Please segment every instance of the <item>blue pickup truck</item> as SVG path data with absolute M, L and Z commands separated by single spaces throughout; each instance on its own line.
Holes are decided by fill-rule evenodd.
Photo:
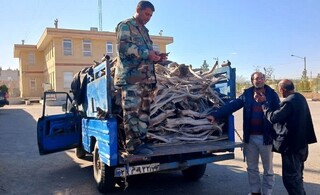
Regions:
M 8 94 L 9 93 L 0 91 L 0 107 L 4 107 L 5 105 L 9 105 Z
M 108 60 L 92 68 L 90 79 L 86 78 L 87 80 L 84 92 L 84 102 L 82 106 L 75 106 L 72 102 L 73 100 L 67 92 L 45 92 L 44 96 L 42 117 L 38 119 L 37 130 L 37 134 L 38 146 L 40 155 L 44 155 L 69 149 L 76 148 L 76 156 L 81 159 L 86 155 L 93 155 L 93 171 L 98 190 L 103 193 L 114 189 L 116 183 L 125 180 L 132 175 L 172 170 L 181 170 L 183 176 L 190 180 L 198 180 L 204 175 L 206 168 L 206 164 L 235 158 L 234 149 L 242 146 L 242 143 L 235 142 L 234 118 L 231 114 L 226 120 L 221 137 L 218 141 L 200 141 L 191 143 L 171 144 L 149 144 L 153 150 L 153 154 L 148 156 L 132 155 L 125 155 L 119 146 L 119 131 L 120 122 L 112 112 L 112 78 L 110 75 L 110 63 Z M 223 74 L 226 78 L 219 81 L 212 87 L 221 93 L 222 96 L 228 96 L 230 99 L 235 98 L 235 69 L 229 66 L 216 69 L 215 74 Z M 102 119 L 97 117 L 97 112 L 98 108 L 107 111 L 107 116 Z

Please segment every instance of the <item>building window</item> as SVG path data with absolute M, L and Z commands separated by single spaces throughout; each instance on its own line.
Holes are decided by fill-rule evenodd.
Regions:
M 159 52 L 160 52 L 160 48 L 159 45 L 153 45 L 153 50 Z
M 63 42 L 63 48 L 64 54 L 65 56 L 69 56 L 72 55 L 72 43 L 71 39 L 64 39 Z
M 91 56 L 91 40 L 83 40 L 83 56 Z
M 29 65 L 34 65 L 35 63 L 35 53 L 33 52 L 29 52 L 28 57 L 28 61 Z
M 73 79 L 73 72 L 65 72 L 63 73 L 64 83 L 64 88 L 71 88 L 71 83 Z
M 31 90 L 35 90 L 36 88 L 36 80 L 34 79 L 30 79 L 30 88 Z
M 113 57 L 113 46 L 112 42 L 107 42 L 106 47 L 106 51 L 107 55 L 110 55 L 108 56 Z

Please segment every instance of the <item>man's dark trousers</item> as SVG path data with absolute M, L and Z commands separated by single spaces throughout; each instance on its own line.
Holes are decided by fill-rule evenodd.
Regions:
M 306 160 L 308 156 L 308 146 L 296 152 L 290 152 L 282 154 L 281 153 L 282 159 L 282 174 L 284 186 L 285 186 L 289 194 L 290 195 L 304 195 L 306 194 L 304 189 L 303 182 L 303 175 L 304 163 Z

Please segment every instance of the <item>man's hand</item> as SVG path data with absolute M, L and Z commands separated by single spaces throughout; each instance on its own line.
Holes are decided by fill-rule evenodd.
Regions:
M 168 58 L 167 57 L 170 52 L 168 53 L 161 53 L 158 55 L 162 58 L 161 59 L 160 61 L 163 62 L 167 60 Z
M 156 51 L 152 50 L 150 50 L 149 53 L 148 59 L 151 61 L 156 62 L 160 60 L 161 60 L 161 56 L 158 55 Z
M 215 119 L 212 115 L 210 115 L 206 117 L 210 123 L 211 123 L 215 125 L 217 124 L 217 123 Z
M 262 93 L 255 92 L 254 94 L 254 98 L 256 102 L 261 103 L 266 101 L 266 96 Z

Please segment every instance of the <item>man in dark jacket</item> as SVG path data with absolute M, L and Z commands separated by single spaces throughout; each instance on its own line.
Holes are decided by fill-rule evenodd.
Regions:
M 265 115 L 270 122 L 273 123 L 277 136 L 274 142 L 274 151 L 281 153 L 282 161 L 282 176 L 284 185 L 290 195 L 301 195 L 306 194 L 303 185 L 303 175 L 304 163 L 308 156 L 308 144 L 317 143 L 310 111 L 306 99 L 301 94 L 294 91 L 294 86 L 292 81 L 286 79 L 281 81 L 278 86 L 279 92 L 284 99 L 280 104 L 280 108 L 274 111 L 270 109 L 268 99 L 261 98 L 257 101 L 261 102 Z
M 207 117 L 209 121 L 213 122 L 217 119 L 223 118 L 242 108 L 243 108 L 243 126 L 244 148 L 245 157 L 246 158 L 249 184 L 250 186 L 251 194 L 264 194 L 268 195 L 272 194 L 274 183 L 273 161 L 272 144 L 272 137 L 273 129 L 272 125 L 264 116 L 262 109 L 261 104 L 255 101 L 255 98 L 261 94 L 263 94 L 270 103 L 272 109 L 274 110 L 278 108 L 280 101 L 276 92 L 266 84 L 265 86 L 265 77 L 263 73 L 259 72 L 254 72 L 251 76 L 251 81 L 253 86 L 245 90 L 243 94 L 236 99 L 214 111 Z M 262 185 L 261 183 L 259 169 L 259 157 L 260 155 L 264 171 Z

